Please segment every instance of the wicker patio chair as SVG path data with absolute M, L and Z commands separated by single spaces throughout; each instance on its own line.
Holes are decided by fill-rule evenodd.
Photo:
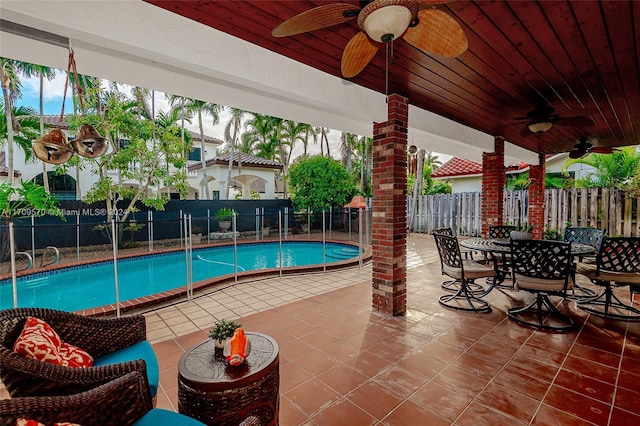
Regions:
M 495 277 L 496 273 L 495 269 L 474 260 L 463 260 L 461 254 L 457 238 L 452 236 L 437 233 L 433 233 L 440 257 L 443 276 L 444 274 L 459 282 L 459 288 L 455 293 L 444 295 L 439 297 L 439 304 L 453 309 L 476 312 L 489 312 L 492 306 L 486 301 L 482 299 L 474 292 L 472 287 L 475 279 Z
M 0 311 L 0 379 L 12 397 L 76 394 L 112 380 L 132 371 L 140 371 L 150 385 L 151 395 L 155 396 L 159 374 L 157 361 L 151 347 L 146 340 L 146 327 L 145 318 L 141 315 L 129 316 L 118 318 L 94 318 L 57 310 L 36 308 L 17 308 Z M 86 368 L 68 367 L 40 361 L 20 355 L 13 351 L 13 345 L 21 333 L 26 320 L 29 316 L 41 319 L 49 324 L 58 334 L 62 340 L 86 351 L 94 358 L 95 363 L 93 367 Z M 131 358 L 117 356 L 131 348 L 141 348 L 143 353 L 135 352 Z M 115 362 L 100 366 L 100 360 L 112 359 L 115 355 Z
M 198 426 L 204 424 L 194 419 L 171 411 L 153 407 L 145 377 L 139 372 L 131 372 L 90 390 L 70 395 L 52 396 L 22 397 L 0 400 L 0 426 L 13 426 L 18 418 L 36 420 L 46 425 L 50 425 L 56 422 L 67 422 L 85 425 L 123 426 L 128 425 L 140 426 L 147 425 L 161 426 L 165 425 Z
M 640 286 L 640 237 L 620 237 L 614 238 L 604 237 L 595 264 L 577 263 L 577 272 L 585 276 L 595 284 L 605 288 L 597 297 L 579 299 L 576 304 L 581 309 L 592 314 L 603 317 L 626 321 L 640 321 L 640 309 L 633 306 L 633 299 L 629 305 L 621 301 L 614 292 L 615 287 L 630 285 L 632 289 Z
M 557 331 L 571 330 L 574 326 L 573 320 L 560 312 L 549 298 L 550 294 L 565 298 L 567 290 L 572 288 L 573 284 L 571 244 L 566 242 L 531 240 L 511 240 L 511 263 L 514 289 L 526 291 L 535 294 L 535 299 L 525 306 L 508 309 L 507 314 L 509 318 L 522 324 L 536 328 Z

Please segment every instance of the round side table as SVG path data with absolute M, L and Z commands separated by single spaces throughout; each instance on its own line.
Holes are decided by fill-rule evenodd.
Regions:
M 275 340 L 268 336 L 260 333 L 246 332 L 246 336 L 251 342 L 251 353 L 242 365 L 234 367 L 228 365 L 222 354 L 222 349 L 216 349 L 212 339 L 205 340 L 194 346 L 181 357 L 178 367 L 178 388 L 179 412 L 209 425 L 236 426 L 251 415 L 259 417 L 261 425 L 277 425 L 279 420 L 279 348 Z

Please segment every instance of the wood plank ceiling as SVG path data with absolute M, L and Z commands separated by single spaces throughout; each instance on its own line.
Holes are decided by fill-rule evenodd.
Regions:
M 455 1 L 435 7 L 450 14 L 460 23 L 469 40 L 469 49 L 457 58 L 444 58 L 427 55 L 402 40 L 395 40 L 393 61 L 389 69 L 389 92 L 407 96 L 412 104 L 492 135 L 502 135 L 510 142 L 533 151 L 547 154 L 570 151 L 580 136 L 589 137 L 596 146 L 614 147 L 640 144 L 640 3 L 632 0 L 600 1 Z M 334 26 L 290 37 L 274 38 L 270 31 L 283 21 L 297 14 L 331 1 L 195 1 L 145 0 L 151 3 L 336 76 L 340 76 L 340 62 L 343 50 L 349 40 L 358 30 L 356 19 Z M 513 120 L 534 108 L 536 99 L 541 99 L 557 109 L 562 117 L 590 115 L 595 125 L 585 128 L 555 125 L 542 135 L 520 135 L 527 121 Z M 385 93 L 385 50 L 382 44 L 373 61 L 351 81 L 381 93 Z M 361 7 L 360 1 L 344 1 Z

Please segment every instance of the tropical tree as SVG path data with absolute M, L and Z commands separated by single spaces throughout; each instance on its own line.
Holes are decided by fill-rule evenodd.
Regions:
M 20 98 L 21 86 L 18 75 L 20 71 L 24 67 L 26 63 L 5 58 L 0 57 L 0 82 L 2 87 L 7 137 L 7 155 L 8 177 L 10 185 L 13 186 L 14 182 L 14 128 L 18 127 L 13 116 L 13 105 L 16 99 Z
M 15 129 L 13 136 L 14 143 L 21 148 L 25 155 L 25 160 L 29 161 L 33 157 L 32 144 L 32 140 L 37 138 L 41 134 L 39 130 L 39 121 L 36 117 L 37 112 L 33 108 L 21 106 L 13 108 L 13 118 Z M 5 115 L 4 108 L 0 113 L 0 140 L 3 144 L 8 141 L 8 134 L 7 121 Z
M 56 70 L 50 67 L 39 65 L 26 63 L 20 70 L 25 77 L 29 78 L 37 76 L 39 80 L 39 120 L 40 134 L 44 135 L 45 131 L 44 120 L 44 79 L 51 80 L 56 77 Z M 43 185 L 46 192 L 49 192 L 49 185 L 47 169 L 47 163 L 42 162 L 42 167 Z
M 285 198 L 288 198 L 287 181 L 288 171 L 291 158 L 291 154 L 297 142 L 299 141 L 303 142 L 306 131 L 307 124 L 297 122 L 289 120 L 283 120 L 280 124 L 280 129 L 278 143 L 280 160 L 283 167 L 283 181 Z
M 225 193 L 224 198 L 229 199 L 229 189 L 231 186 L 231 176 L 232 172 L 234 155 L 238 145 L 238 133 L 242 126 L 243 120 L 247 113 L 246 111 L 232 107 L 228 109 L 230 113 L 230 117 L 225 126 L 224 133 L 225 141 L 229 144 L 230 148 L 229 160 L 227 174 L 227 184 L 225 188 Z M 238 166 L 240 174 L 242 169 L 241 156 L 238 154 Z
M 636 147 L 625 147 L 614 150 L 611 154 L 596 154 L 592 153 L 583 158 L 575 159 L 569 159 L 564 165 L 563 169 L 567 169 L 571 164 L 584 164 L 593 167 L 594 172 L 584 178 L 575 180 L 576 187 L 609 187 L 622 188 L 630 179 L 636 175 L 640 161 L 640 154 Z
M 330 209 L 328 207 L 347 204 L 357 192 L 354 179 L 342 165 L 337 160 L 319 155 L 308 157 L 302 156 L 297 158 L 292 164 L 288 177 L 290 187 L 292 203 L 296 209 L 308 208 L 321 209 Z
M 251 117 L 245 122 L 245 131 L 242 135 L 242 151 L 249 153 L 254 152 L 256 156 L 275 161 L 277 148 L 277 123 L 272 117 L 257 113 L 250 113 Z
M 306 126 L 304 131 L 303 146 L 303 153 L 302 155 L 306 156 L 308 153 L 308 146 L 310 138 L 314 138 L 314 142 L 317 142 L 318 131 L 318 127 L 316 127 L 309 125 L 304 125 Z
M 205 199 L 211 199 L 206 169 L 205 146 L 205 139 L 203 125 L 203 115 L 208 113 L 211 117 L 213 126 L 219 123 L 219 114 L 223 106 L 220 105 L 198 100 L 193 100 L 191 99 L 183 106 L 188 114 L 196 115 L 198 119 L 201 153 L 201 164 L 203 175 L 203 182 L 205 190 Z

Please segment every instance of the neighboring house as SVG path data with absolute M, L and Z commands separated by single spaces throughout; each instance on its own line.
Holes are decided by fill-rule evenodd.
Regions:
M 231 181 L 232 185 L 229 192 L 229 198 L 234 199 L 239 193 L 241 199 L 250 199 L 252 190 L 259 194 L 261 199 L 271 199 L 278 198 L 277 194 L 282 195 L 277 179 L 277 173 L 282 171 L 283 167 L 278 162 L 247 154 L 235 152 L 233 158 Z M 229 157 L 228 152 L 206 160 L 206 179 L 212 198 L 217 199 L 223 196 L 228 173 Z M 188 168 L 189 174 L 190 187 L 197 188 L 200 196 L 191 197 L 191 188 L 189 198 L 202 198 L 205 193 L 204 173 L 200 162 L 191 162 Z M 194 185 L 190 186 L 193 178 Z M 240 160 L 241 168 L 237 160 Z
M 242 198 L 250 198 L 250 189 L 256 190 L 262 198 L 276 198 L 275 180 L 277 172 L 283 168 L 278 163 L 242 153 L 242 170 L 239 170 L 237 160 L 232 165 L 232 181 L 236 190 L 230 190 L 230 198 L 235 198 L 236 191 L 242 193 Z M 66 175 L 56 174 L 54 165 L 46 164 L 51 191 L 61 199 L 77 200 L 78 188 L 81 198 L 98 180 L 98 176 L 91 173 L 89 166 L 78 170 L 71 168 Z M 224 143 L 222 140 L 205 135 L 205 158 L 207 165 L 207 172 L 212 198 L 219 198 L 215 195 L 222 193 L 220 187 L 226 180 L 228 165 L 228 155 L 217 156 L 218 147 Z M 202 183 L 200 138 L 199 133 L 189 131 L 193 141 L 193 149 L 189 154 L 187 182 L 188 192 L 186 199 L 205 199 Z M 16 147 L 14 151 L 14 176 L 26 180 L 34 180 L 42 185 L 43 163 L 36 158 L 26 164 L 24 152 Z M 44 121 L 48 128 L 58 126 L 69 138 L 68 124 L 59 122 L 59 116 L 47 115 Z M 5 181 L 8 173 L 5 163 L 5 151 L 0 151 L 0 181 Z M 153 188 L 152 191 L 167 192 L 172 199 L 178 199 L 179 195 L 174 188 Z M 123 185 L 138 186 L 137 182 L 123 181 Z M 125 146 L 128 140 L 121 137 L 120 145 Z
M 450 182 L 452 187 L 452 193 L 475 192 L 482 192 L 482 164 L 474 161 L 454 157 L 432 173 L 431 178 L 438 180 L 446 180 Z M 561 153 L 546 157 L 546 174 L 560 175 L 566 162 L 569 158 L 568 153 Z M 594 172 L 594 169 L 590 166 L 583 164 L 572 164 L 567 170 L 573 178 L 583 178 Z M 529 171 L 529 164 L 525 163 L 518 164 L 509 166 L 506 170 L 506 174 L 517 174 Z
M 452 193 L 475 192 L 480 192 L 482 189 L 482 164 L 469 160 L 453 157 L 431 174 L 431 178 L 438 180 L 445 180 L 451 182 Z
M 4 151 L 0 151 L 0 182 L 3 182 L 8 181 L 9 171 L 7 166 L 6 165 L 6 155 Z M 16 169 L 14 169 L 14 179 L 19 179 L 21 175 L 20 171 Z

